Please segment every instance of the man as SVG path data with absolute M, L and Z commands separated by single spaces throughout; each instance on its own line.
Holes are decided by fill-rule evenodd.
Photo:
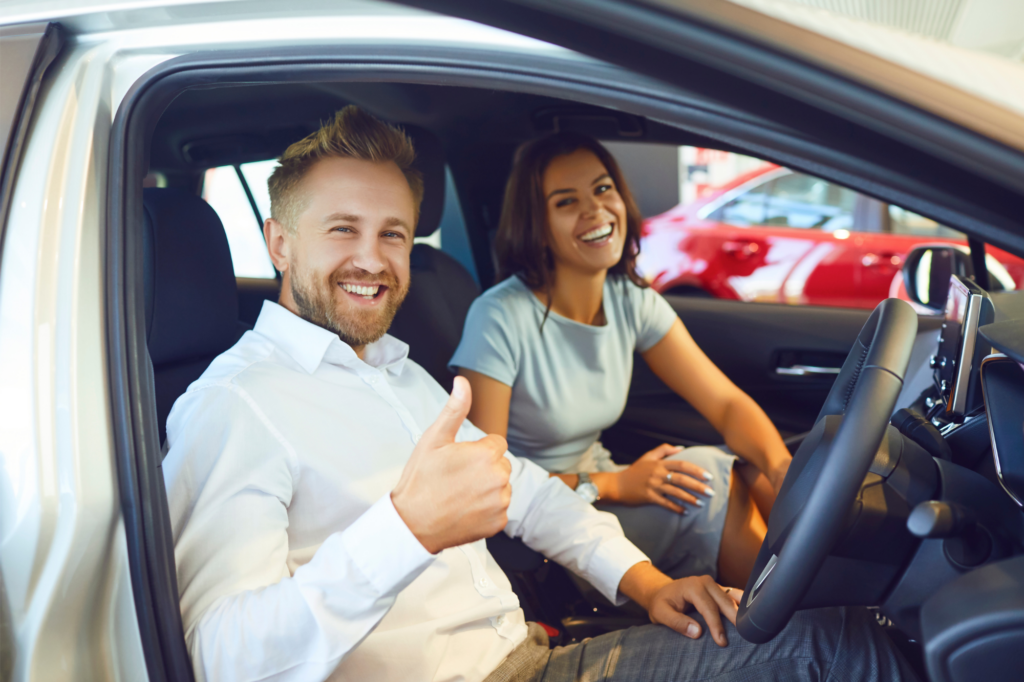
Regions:
M 645 556 L 625 539 L 614 516 L 598 512 L 545 471 L 508 453 L 503 438 L 483 434 L 464 419 L 471 405 L 469 386 L 459 377 L 450 397 L 406 355 L 408 346 L 385 334 L 410 284 L 409 259 L 422 189 L 406 135 L 350 106 L 317 132 L 288 148 L 270 180 L 272 215 L 264 227 L 271 258 L 283 277 L 279 304 L 266 303 L 254 329 L 216 360 L 176 403 L 168 419 L 169 452 L 164 467 L 173 527 L 185 634 L 198 678 L 209 680 L 626 680 L 727 679 L 730 670 L 749 678 L 899 679 L 902 665 L 862 614 L 836 610 L 799 616 L 779 638 L 761 648 L 745 642 L 720 619 L 735 622 L 737 591 L 728 593 L 706 576 L 672 581 L 652 567 Z M 503 530 L 581 575 L 613 601 L 634 600 L 649 611 L 653 624 L 551 651 L 538 625 L 527 624 L 506 578 L 487 552 L 484 538 Z M 711 637 L 687 611 L 692 607 L 702 616 Z

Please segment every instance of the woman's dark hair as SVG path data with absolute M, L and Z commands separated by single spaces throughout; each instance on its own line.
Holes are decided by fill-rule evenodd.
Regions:
M 625 205 L 626 211 L 626 234 L 622 258 L 608 270 L 612 274 L 623 274 L 640 287 L 648 286 L 636 269 L 636 258 L 639 253 L 642 217 L 619 167 L 613 156 L 596 140 L 580 133 L 560 132 L 527 142 L 517 150 L 512 171 L 507 184 L 495 245 L 498 283 L 516 274 L 530 289 L 546 292 L 550 308 L 550 293 L 554 271 L 554 257 L 549 245 L 547 218 L 547 203 L 543 190 L 543 175 L 553 159 L 583 149 L 591 151 L 604 165 Z

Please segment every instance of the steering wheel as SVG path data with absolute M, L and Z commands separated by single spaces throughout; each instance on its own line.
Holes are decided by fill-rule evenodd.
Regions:
M 825 559 L 841 537 L 849 513 L 882 440 L 902 386 L 917 331 L 917 314 L 907 302 L 887 298 L 874 309 L 847 357 L 812 430 L 797 451 L 771 513 L 766 535 L 738 611 L 737 628 L 743 639 L 757 643 L 768 642 L 785 627 L 814 580 Z

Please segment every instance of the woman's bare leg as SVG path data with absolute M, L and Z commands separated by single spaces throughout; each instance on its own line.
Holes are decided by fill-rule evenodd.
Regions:
M 730 479 L 729 501 L 718 559 L 718 583 L 727 586 L 745 588 L 750 573 L 753 569 L 757 555 L 767 531 L 766 524 L 742 475 L 732 475 Z
M 749 463 L 737 464 L 733 470 L 735 474 L 739 474 L 748 488 L 753 501 L 765 522 L 767 522 L 776 497 L 775 491 L 767 477 L 753 465 Z

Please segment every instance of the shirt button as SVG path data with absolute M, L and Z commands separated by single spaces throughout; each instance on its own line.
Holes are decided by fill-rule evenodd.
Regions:
M 497 618 L 496 622 L 499 627 L 504 625 L 506 620 L 505 615 L 501 615 Z
M 479 582 L 480 586 L 485 587 L 489 586 L 489 582 L 487 578 L 481 578 Z
M 376 376 L 372 376 L 368 377 L 367 382 L 371 385 L 372 385 L 376 384 L 378 380 Z

